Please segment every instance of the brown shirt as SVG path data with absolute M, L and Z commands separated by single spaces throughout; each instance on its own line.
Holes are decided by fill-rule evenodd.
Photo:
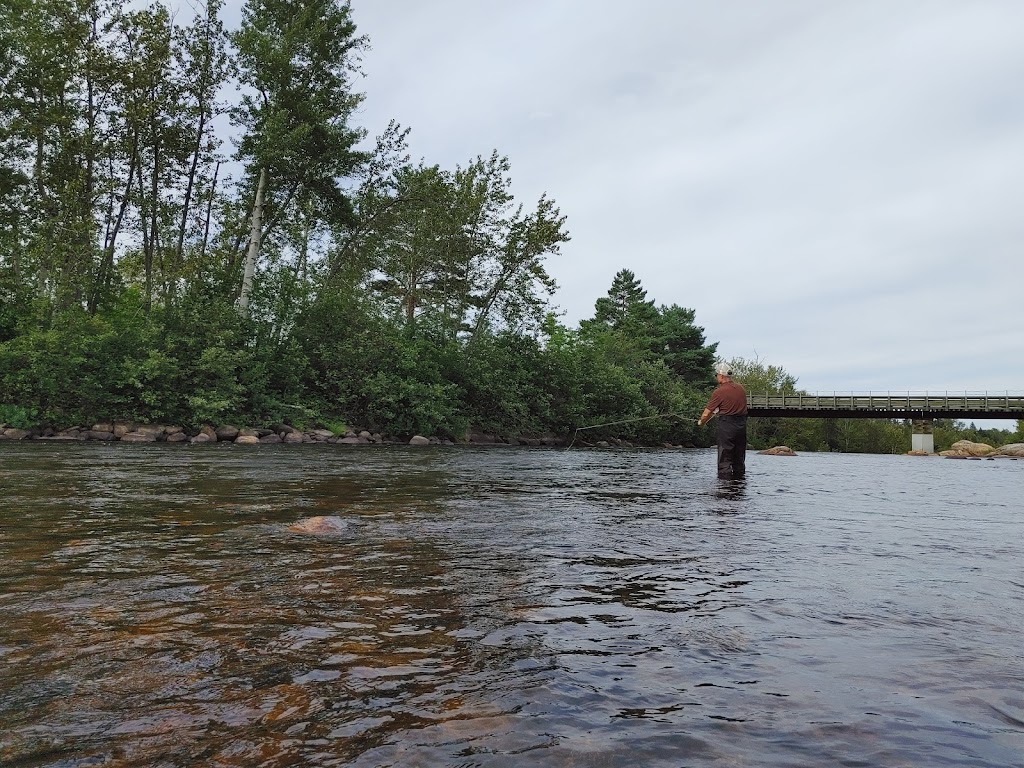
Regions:
M 747 415 L 746 393 L 742 386 L 734 381 L 728 381 L 719 385 L 714 391 L 706 406 L 707 410 L 713 413 L 718 409 L 718 416 L 733 415 Z

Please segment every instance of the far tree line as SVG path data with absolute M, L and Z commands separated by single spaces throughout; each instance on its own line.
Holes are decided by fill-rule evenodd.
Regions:
M 556 286 L 545 265 L 570 238 L 565 218 L 548 195 L 525 204 L 513 198 L 510 161 L 495 150 L 450 169 L 409 157 L 408 130 L 394 123 L 374 141 L 354 121 L 364 96 L 353 88 L 368 40 L 357 32 L 349 3 L 338 0 L 249 0 L 237 30 L 224 28 L 220 0 L 208 0 L 184 23 L 163 2 L 133 10 L 105 0 L 9 0 L 0 6 L 0 424 L 68 426 L 113 419 L 184 424 L 315 424 L 335 429 L 356 425 L 398 436 L 417 433 L 458 438 L 471 428 L 507 435 L 570 434 L 583 425 L 629 422 L 587 434 L 588 440 L 615 437 L 643 444 L 708 444 L 713 436 L 692 423 L 711 387 L 717 344 L 708 342 L 692 308 L 655 304 L 632 272 L 621 270 L 589 319 L 569 328 L 551 303 Z M 750 436 L 755 447 L 784 442 L 798 450 L 906 450 L 909 427 L 897 422 L 833 423 L 781 419 L 754 421 Z M 746 379 L 778 389 L 796 385 L 788 373 L 757 361 L 735 361 Z M 936 444 L 949 437 L 971 432 L 961 424 L 938 428 Z

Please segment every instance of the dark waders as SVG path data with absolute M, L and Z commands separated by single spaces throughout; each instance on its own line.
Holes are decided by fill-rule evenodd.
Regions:
M 747 445 L 747 435 L 746 431 L 747 415 L 719 415 L 717 426 L 718 456 L 718 476 L 724 479 L 741 478 L 745 472 L 745 457 Z

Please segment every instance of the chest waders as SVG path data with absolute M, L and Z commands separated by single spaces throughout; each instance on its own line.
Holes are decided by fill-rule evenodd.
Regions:
M 745 458 L 747 446 L 747 415 L 719 415 L 717 419 L 718 467 L 718 476 L 725 479 L 742 477 L 745 472 Z

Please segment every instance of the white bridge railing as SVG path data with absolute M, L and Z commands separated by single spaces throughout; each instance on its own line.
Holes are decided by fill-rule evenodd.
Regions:
M 1006 392 L 934 392 L 915 393 L 911 392 L 823 393 L 808 394 L 804 393 L 776 394 L 748 392 L 748 408 L 823 411 L 884 411 L 897 412 L 946 411 L 953 413 L 960 411 L 1002 413 L 1024 411 L 1024 393 Z

